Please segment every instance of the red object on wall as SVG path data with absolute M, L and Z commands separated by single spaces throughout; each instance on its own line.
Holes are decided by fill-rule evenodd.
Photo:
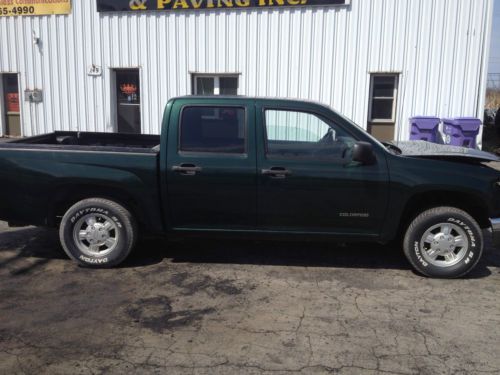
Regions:
M 19 94 L 17 93 L 8 93 L 7 96 L 7 111 L 10 112 L 20 112 L 19 99 Z

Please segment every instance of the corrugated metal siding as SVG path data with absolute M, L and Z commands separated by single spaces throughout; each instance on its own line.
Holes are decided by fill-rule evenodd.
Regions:
M 370 72 L 401 72 L 397 110 L 397 123 L 400 127 L 399 138 L 404 140 L 409 134 L 407 118 L 414 115 L 461 116 L 480 116 L 482 108 L 484 82 L 493 0 L 353 0 L 350 7 L 337 7 L 198 11 L 190 12 L 133 14 L 127 13 L 97 14 L 95 1 L 74 0 L 72 15 L 13 18 L 0 18 L 0 72 L 19 72 L 21 92 L 26 88 L 43 88 L 45 101 L 39 104 L 22 103 L 23 135 L 31 135 L 61 129 L 72 129 L 96 131 L 115 131 L 111 98 L 111 68 L 141 67 L 143 133 L 159 133 L 164 103 L 171 97 L 191 93 L 190 72 L 215 73 L 241 72 L 239 93 L 247 95 L 293 97 L 313 99 L 329 104 L 362 126 L 366 128 L 369 106 Z M 103 67 L 102 77 L 87 76 L 88 67 L 93 64 Z M 33 30 L 42 40 L 41 47 L 34 45 L 32 39 Z

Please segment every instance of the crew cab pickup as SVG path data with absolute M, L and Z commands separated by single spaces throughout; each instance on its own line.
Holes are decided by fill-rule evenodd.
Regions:
M 292 239 L 302 238 L 349 242 L 356 241 L 386 243 L 399 239 L 410 264 L 422 274 L 433 277 L 461 277 L 476 265 L 482 254 L 484 229 L 490 229 L 497 244 L 500 231 L 500 170 L 497 156 L 482 151 L 420 142 L 380 143 L 355 124 L 326 106 L 307 101 L 240 97 L 193 97 L 174 98 L 167 103 L 160 136 L 100 133 L 58 132 L 0 144 L 0 218 L 14 225 L 58 226 L 62 245 L 69 257 L 85 267 L 108 267 L 117 265 L 125 259 L 133 248 L 140 233 L 176 235 L 229 235 L 269 237 Z

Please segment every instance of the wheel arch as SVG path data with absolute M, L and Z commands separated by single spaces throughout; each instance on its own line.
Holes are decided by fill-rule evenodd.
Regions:
M 48 203 L 47 218 L 47 224 L 54 227 L 59 225 L 61 219 L 69 208 L 78 202 L 85 199 L 92 198 L 99 198 L 108 199 L 117 203 L 128 209 L 135 218 L 140 227 L 144 227 L 147 223 L 147 217 L 141 207 L 140 200 L 128 191 L 115 186 L 109 186 L 89 183 L 87 184 L 66 184 L 57 186 L 53 191 Z
M 407 227 L 411 221 L 420 213 L 433 207 L 446 206 L 454 207 L 465 211 L 475 219 L 481 228 L 485 228 L 489 227 L 488 207 L 482 199 L 473 193 L 467 192 L 444 190 L 429 190 L 427 191 L 419 192 L 411 196 L 406 203 L 401 215 L 400 222 L 399 233 Z

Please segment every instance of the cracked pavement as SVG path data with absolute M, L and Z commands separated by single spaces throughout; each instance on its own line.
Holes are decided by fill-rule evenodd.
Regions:
M 195 240 L 173 241 L 145 239 L 121 268 L 102 270 L 82 269 L 68 259 L 59 245 L 57 231 L 34 227 L 12 229 L 0 222 L 0 374 L 120 374 L 124 373 L 183 374 L 377 374 L 500 374 L 500 252 L 487 246 L 483 259 L 472 274 L 462 280 L 432 280 L 415 275 L 399 250 L 373 245 L 337 245 L 308 242 L 269 242 L 222 240 Z

